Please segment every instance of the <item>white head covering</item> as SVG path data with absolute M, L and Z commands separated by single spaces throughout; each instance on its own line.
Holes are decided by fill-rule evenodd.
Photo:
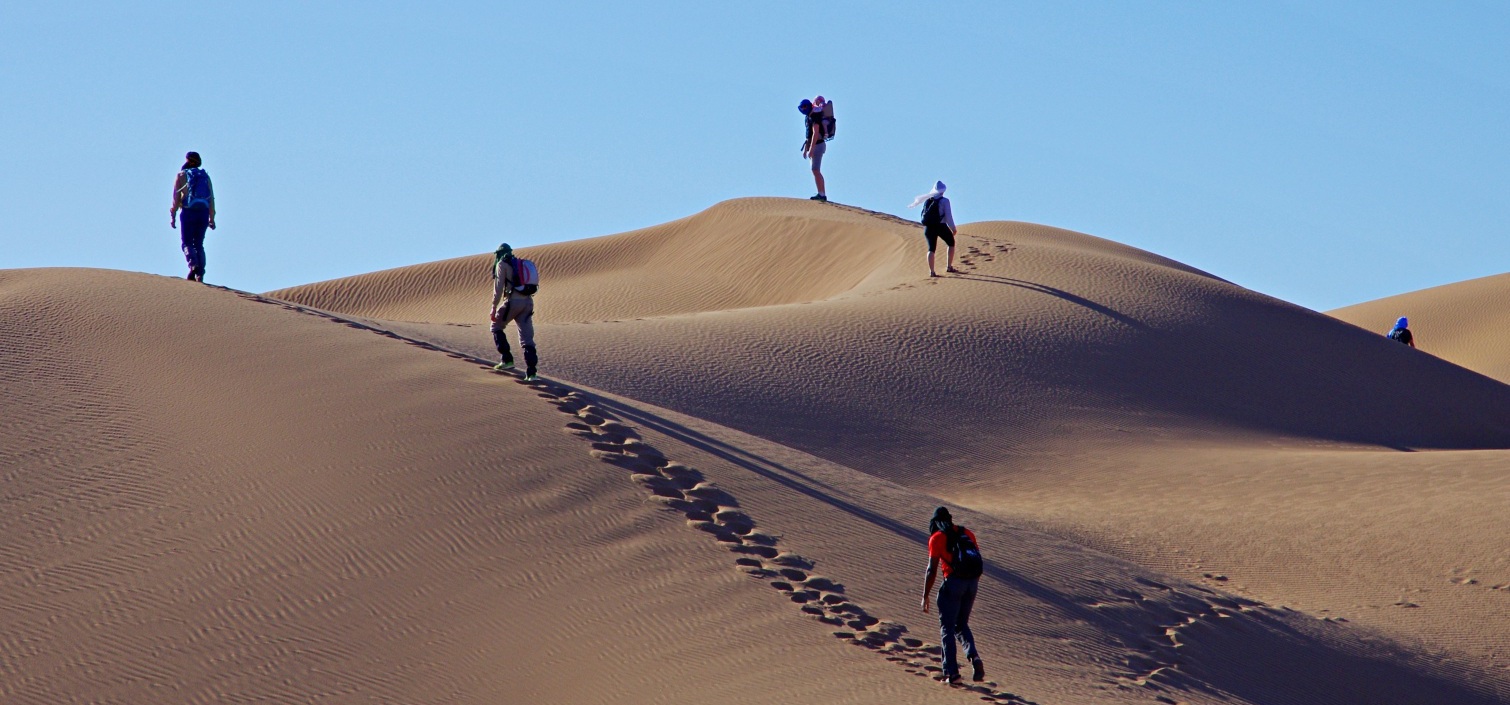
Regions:
M 913 208 L 934 197 L 942 195 L 947 188 L 943 181 L 937 181 L 934 187 L 930 192 L 917 196 L 907 208 Z

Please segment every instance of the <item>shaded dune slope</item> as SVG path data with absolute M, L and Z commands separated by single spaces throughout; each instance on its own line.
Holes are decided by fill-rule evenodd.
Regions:
M 1329 312 L 1334 317 L 1380 334 L 1388 331 L 1400 316 L 1409 316 L 1418 348 L 1449 361 L 1510 384 L 1510 274 L 1501 274 L 1398 295 L 1354 305 Z

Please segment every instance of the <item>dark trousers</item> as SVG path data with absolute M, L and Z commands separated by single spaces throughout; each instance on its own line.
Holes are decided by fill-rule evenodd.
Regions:
M 182 241 L 182 249 L 191 272 L 202 277 L 206 266 L 204 243 L 209 220 L 209 210 L 205 206 L 182 210 L 180 218 L 180 226 Z
M 968 622 L 977 593 L 978 579 L 964 580 L 946 577 L 940 587 L 936 603 L 941 626 L 942 666 L 945 675 L 956 675 L 960 674 L 957 653 L 956 639 L 964 644 L 966 657 L 973 661 L 979 657 L 975 642 Z
M 925 227 L 925 239 L 930 253 L 935 252 L 938 240 L 943 240 L 948 247 L 953 248 L 955 244 L 954 236 L 946 225 L 930 225 Z

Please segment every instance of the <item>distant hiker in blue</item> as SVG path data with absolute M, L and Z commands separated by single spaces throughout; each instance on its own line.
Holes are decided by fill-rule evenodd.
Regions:
M 953 265 L 955 257 L 955 237 L 957 232 L 949 199 L 943 195 L 947 187 L 942 181 L 938 181 L 930 192 L 917 196 L 908 207 L 911 208 L 923 205 L 921 221 L 925 228 L 924 233 L 928 248 L 927 260 L 930 277 L 938 277 L 935 267 L 935 253 L 937 242 L 942 239 L 947 245 L 947 273 L 960 273 Z
M 835 133 L 835 121 L 832 102 L 818 96 L 814 101 L 804 99 L 799 102 L 799 110 L 805 117 L 805 136 L 801 152 L 804 159 L 809 159 L 817 190 L 817 194 L 809 199 L 823 202 L 827 201 L 824 177 L 821 172 L 821 167 L 826 148 L 826 141 L 832 139 Z
M 532 261 L 516 257 L 509 244 L 503 243 L 496 249 L 493 269 L 494 289 L 490 312 L 491 330 L 501 361 L 493 368 L 500 371 L 514 368 L 514 361 L 504 328 L 511 320 L 517 324 L 526 364 L 525 380 L 536 380 L 538 359 L 534 337 L 533 314 L 533 296 L 538 290 L 539 279 L 538 270 Z
M 178 212 L 182 210 L 181 244 L 189 269 L 186 279 L 203 282 L 206 264 L 204 241 L 207 229 L 216 229 L 213 187 L 209 176 L 202 167 L 200 154 L 191 151 L 186 154 L 186 159 L 175 181 L 170 212 L 170 227 L 178 228 Z
M 1412 332 L 1408 328 L 1408 318 L 1402 317 L 1397 320 L 1395 325 L 1387 335 L 1388 338 L 1415 348 Z

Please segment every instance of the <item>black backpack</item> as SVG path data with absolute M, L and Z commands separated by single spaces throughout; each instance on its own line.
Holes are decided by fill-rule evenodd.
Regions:
M 948 537 L 951 557 L 949 577 L 960 579 L 977 579 L 983 574 L 983 560 L 979 548 L 961 526 L 954 526 Z
M 1412 336 L 1409 330 L 1404 328 L 1396 328 L 1391 330 L 1387 337 L 1400 343 L 1409 344 L 1411 341 Z
M 935 226 L 944 224 L 941 205 L 942 196 L 936 196 L 926 201 L 923 208 L 921 220 L 922 224 L 926 226 Z

